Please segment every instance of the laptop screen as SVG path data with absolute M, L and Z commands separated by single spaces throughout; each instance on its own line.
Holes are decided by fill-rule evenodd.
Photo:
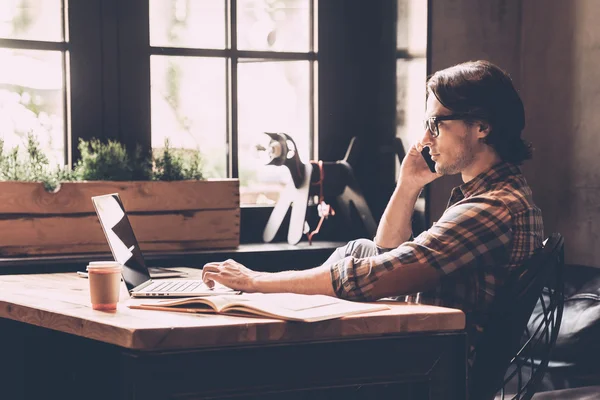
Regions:
M 129 291 L 145 282 L 150 280 L 150 275 L 144 260 L 136 238 L 128 218 L 118 194 L 110 194 L 108 195 L 98 196 L 92 197 L 92 201 L 115 261 L 123 265 L 123 278 Z

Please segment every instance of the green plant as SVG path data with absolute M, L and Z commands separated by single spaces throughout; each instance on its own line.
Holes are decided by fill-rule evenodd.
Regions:
M 19 181 L 42 182 L 48 191 L 54 191 L 59 187 L 60 182 L 86 180 L 108 180 L 115 181 L 138 180 L 160 180 L 164 181 L 185 180 L 203 180 L 202 163 L 199 151 L 186 151 L 172 148 L 168 139 L 165 142 L 164 148 L 157 152 L 154 157 L 137 146 L 132 157 L 129 156 L 124 146 L 118 142 L 110 140 L 104 143 L 97 139 L 93 139 L 89 141 L 80 140 L 78 147 L 81 155 L 80 159 L 72 170 L 67 166 L 58 166 L 51 168 L 48 158 L 44 155 L 37 138 L 29 133 L 24 153 L 16 147 L 6 152 L 4 140 L 0 138 L 0 180 L 9 181 Z
M 48 191 L 52 191 L 56 189 L 60 181 L 73 180 L 74 176 L 68 168 L 60 166 L 52 170 L 48 159 L 41 149 L 40 143 L 32 133 L 27 135 L 27 141 L 24 152 L 19 152 L 19 148 L 15 147 L 6 153 L 4 148 L 5 142 L 0 138 L 0 180 L 15 181 L 38 182 L 42 182 Z
M 19 180 L 19 178 L 23 176 L 22 171 L 22 167 L 19 160 L 18 148 L 13 148 L 10 152 L 6 153 L 4 147 L 5 143 L 3 139 L 0 139 L 0 180 Z
M 201 170 L 201 159 L 198 151 L 194 151 L 190 156 L 184 157 L 182 151 L 172 148 L 169 140 L 165 139 L 164 148 L 153 157 L 137 146 L 133 157 L 129 157 L 126 148 L 118 142 L 110 140 L 105 144 L 97 139 L 93 139 L 88 142 L 80 140 L 79 147 L 81 158 L 75 167 L 75 173 L 78 178 L 84 180 L 110 180 L 115 181 L 138 180 L 160 180 L 164 181 L 187 180 L 193 179 L 197 180 L 204 179 Z
M 158 180 L 167 181 L 180 180 L 184 179 L 184 169 L 182 157 L 171 148 L 169 139 L 166 137 L 164 144 L 164 148 L 154 160 L 153 180 Z
M 129 157 L 124 146 L 116 141 L 110 140 L 106 143 L 102 143 L 99 139 L 93 139 L 88 142 L 80 139 L 78 146 L 80 154 L 80 159 L 74 168 L 75 173 L 78 178 L 84 180 L 100 180 L 123 181 L 132 180 L 133 175 Z
M 181 150 L 176 150 L 171 147 L 168 137 L 164 143 L 164 148 L 154 156 L 154 164 L 153 179 L 163 181 L 186 180 L 200 180 L 204 178 L 201 170 L 202 161 L 198 150 L 194 151 L 189 154 L 185 153 Z
M 28 134 L 26 147 L 27 157 L 29 161 L 25 167 L 27 177 L 31 180 L 44 180 L 49 174 L 49 161 L 45 154 L 41 151 L 40 145 L 36 137 L 32 134 Z
M 143 151 L 142 146 L 136 145 L 133 158 L 130 164 L 132 176 L 132 180 L 137 180 L 144 181 L 152 179 L 152 173 L 153 167 L 152 156 L 151 152 L 147 152 Z
M 196 180 L 200 180 L 204 179 L 202 171 L 202 160 L 200 156 L 200 151 L 194 151 L 191 156 L 188 162 L 188 166 L 184 170 L 184 175 L 187 179 Z

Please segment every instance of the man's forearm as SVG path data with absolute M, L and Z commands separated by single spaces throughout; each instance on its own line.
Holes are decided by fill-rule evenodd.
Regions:
M 267 273 L 259 275 L 255 280 L 254 284 L 256 292 L 271 293 L 277 293 L 286 292 L 302 294 L 319 294 L 335 296 L 331 280 L 330 267 L 325 265 L 308 270 L 300 271 L 289 271 L 274 273 Z
M 409 239 L 412 231 L 412 226 L 411 222 L 415 204 L 422 188 L 417 188 L 406 185 L 399 181 L 380 221 L 375 239 L 375 243 L 380 247 L 385 248 L 395 248 Z

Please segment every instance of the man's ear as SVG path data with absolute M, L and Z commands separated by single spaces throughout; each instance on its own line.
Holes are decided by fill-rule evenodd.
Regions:
M 477 130 L 477 135 L 479 139 L 486 139 L 490 132 L 490 125 L 486 122 L 481 121 L 477 125 L 478 129 Z

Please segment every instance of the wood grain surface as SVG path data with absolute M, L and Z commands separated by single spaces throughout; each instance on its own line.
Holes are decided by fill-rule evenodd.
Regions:
M 403 333 L 463 330 L 465 325 L 465 316 L 461 310 L 430 306 L 388 302 L 390 310 L 347 317 L 315 323 L 286 322 L 273 319 L 206 314 L 188 314 L 172 312 L 133 310 L 126 306 L 129 296 L 123 283 L 120 302 L 116 312 L 93 311 L 89 302 L 88 281 L 73 273 L 53 274 L 0 276 L 0 318 L 6 318 L 76 335 L 132 349 L 151 350 L 184 349 L 316 340 L 332 340 L 344 338 Z M 185 269 L 193 277 L 199 270 Z
M 28 215 L 33 214 L 49 215 L 72 214 L 94 214 L 94 209 L 90 198 L 94 196 L 115 193 L 119 193 L 125 208 L 129 213 L 155 211 L 171 211 L 217 209 L 227 209 L 239 207 L 239 181 L 235 178 L 215 181 L 182 181 L 164 182 L 152 181 L 118 182 L 110 181 L 64 182 L 56 193 L 47 192 L 41 183 L 23 182 L 0 182 L 0 214 Z
M 108 252 L 108 246 L 91 201 L 91 196 L 113 193 L 119 193 L 129 217 L 142 251 L 179 251 L 218 248 L 234 248 L 239 245 L 240 225 L 239 181 L 235 179 L 214 181 L 136 182 L 64 182 L 56 193 L 46 192 L 41 183 L 13 182 L 0 182 L 0 256 L 32 255 L 72 254 Z
M 182 213 L 167 213 L 152 215 L 130 215 L 129 219 L 142 250 L 155 250 L 151 244 L 161 242 L 195 241 L 233 239 L 239 235 L 239 209 L 229 210 L 211 210 Z M 39 244 L 43 247 L 55 248 L 59 246 L 76 248 L 80 246 L 95 245 L 100 245 L 103 251 L 108 251 L 108 245 L 97 216 L 69 216 L 46 218 L 23 218 L 7 220 L 0 220 L 0 231 L 5 233 L 2 240 L 2 254 L 7 253 L 5 247 L 17 247 L 27 245 Z

